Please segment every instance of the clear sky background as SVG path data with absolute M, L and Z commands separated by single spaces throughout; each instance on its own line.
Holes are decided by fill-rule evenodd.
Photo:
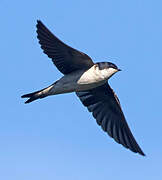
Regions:
M 109 180 L 145 179 L 149 180 L 162 179 L 162 82 L 162 0 L 103 0 L 99 1 L 91 0 L 47 0 L 33 1 L 35 0 L 22 1 L 0 0 L 0 72 L 1 91 L 0 136 L 0 179 L 7 180 L 83 180 Z M 105 133 L 101 129 L 87 110 L 81 103 L 74 93 L 49 97 L 29 104 L 24 105 L 24 99 L 19 98 L 22 95 L 46 87 L 62 76 L 60 72 L 54 67 L 51 61 L 41 50 L 36 37 L 36 20 L 39 19 L 57 36 L 67 44 L 86 53 L 93 58 L 94 62 L 101 61 L 109 61 L 114 63 L 123 70 L 111 78 L 110 83 L 120 100 L 128 123 L 137 141 L 147 156 L 143 157 L 130 151 L 119 145 Z

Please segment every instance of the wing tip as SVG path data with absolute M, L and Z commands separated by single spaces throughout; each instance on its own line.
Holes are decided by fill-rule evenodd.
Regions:
M 146 156 L 146 154 L 143 154 L 145 153 L 141 150 L 136 153 L 138 153 L 143 156 Z
M 37 19 L 37 24 L 38 24 L 42 23 L 40 19 Z
M 36 25 L 37 29 L 42 26 L 44 27 L 45 26 L 40 19 L 37 19 L 37 24 Z
M 146 156 L 145 154 L 137 143 L 136 142 L 137 146 L 135 147 L 129 147 L 128 145 L 128 149 L 135 153 L 138 153 L 139 155 Z M 125 147 L 125 146 L 124 145 L 124 147 Z

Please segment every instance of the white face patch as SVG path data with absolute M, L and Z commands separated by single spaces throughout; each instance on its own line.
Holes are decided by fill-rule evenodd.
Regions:
M 118 70 L 113 68 L 110 68 L 106 69 L 100 70 L 101 73 L 104 78 L 104 79 L 108 79 L 114 74 L 117 72 L 118 72 Z
M 95 65 L 93 66 L 88 70 L 82 74 L 80 78 L 78 79 L 77 83 L 80 84 L 88 84 L 99 83 L 108 79 L 115 73 L 119 70 L 112 68 L 104 69 L 100 70 L 98 66 Z

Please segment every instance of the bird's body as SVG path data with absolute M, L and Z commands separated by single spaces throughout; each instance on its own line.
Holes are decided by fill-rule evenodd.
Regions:
M 111 74 L 117 72 L 117 69 L 112 69 L 111 67 L 110 72 L 103 72 L 99 70 L 98 64 L 94 64 L 90 69 L 81 71 L 82 70 L 78 70 L 71 73 L 65 75 L 61 78 L 48 87 L 35 93 L 35 97 L 40 98 L 46 97 L 47 96 L 61 94 L 75 92 L 83 91 L 95 88 L 102 85 L 107 81 Z M 33 100 L 35 100 L 34 98 Z
M 37 28 L 38 38 L 44 53 L 48 55 L 56 66 L 64 75 L 61 79 L 58 80 L 48 87 L 38 91 L 28 94 L 23 95 L 22 98 L 30 98 L 24 103 L 29 103 L 37 99 L 46 97 L 52 95 L 75 92 L 81 101 L 83 105 L 87 107 L 90 112 L 92 112 L 93 116 L 101 127 L 105 131 L 113 138 L 119 143 L 128 148 L 134 152 L 138 152 L 139 154 L 144 155 L 144 154 L 135 140 L 128 126 L 121 108 L 119 100 L 107 82 L 108 79 L 117 72 L 121 70 L 114 64 L 110 62 L 105 62 L 93 63 L 92 59 L 87 55 L 79 51 L 68 46 L 61 41 L 46 28 L 41 21 L 38 21 Z
M 60 79 L 54 83 L 53 87 L 51 90 L 51 95 L 66 93 L 73 92 L 83 91 L 97 87 L 103 84 L 104 84 L 106 79 L 103 77 L 102 77 L 101 73 L 97 72 L 94 67 L 95 65 L 88 70 L 86 71 L 76 71 L 72 73 L 65 75 Z

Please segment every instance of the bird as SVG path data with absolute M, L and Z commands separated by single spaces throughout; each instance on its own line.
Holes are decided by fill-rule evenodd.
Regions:
M 137 153 L 145 157 L 145 155 L 140 147 L 137 143 L 129 127 L 122 110 L 120 102 L 117 96 L 109 85 L 108 81 L 113 75 L 121 70 L 114 63 L 110 62 L 100 62 L 94 63 L 92 59 L 86 54 L 71 47 L 67 45 L 59 39 L 39 20 L 37 20 L 37 36 L 40 45 L 46 55 L 51 58 L 53 63 L 57 68 L 63 75 L 60 79 L 54 82 L 54 83 L 47 87 L 38 91 L 23 95 L 22 98 L 29 98 L 25 103 L 30 103 L 38 99 L 44 98 L 48 96 L 66 93 L 74 92 L 80 100 L 82 104 L 86 107 L 96 120 L 97 124 L 112 138 L 118 143 L 122 145 L 133 152 Z

